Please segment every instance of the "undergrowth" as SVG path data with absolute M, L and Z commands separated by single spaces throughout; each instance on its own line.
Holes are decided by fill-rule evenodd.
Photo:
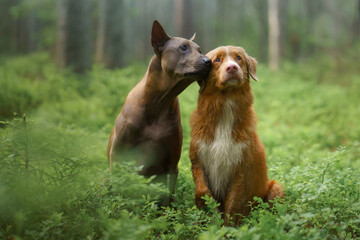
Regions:
M 259 203 L 239 227 L 222 227 L 222 219 L 216 209 L 217 204 L 212 198 L 206 199 L 207 207 L 206 211 L 196 209 L 193 200 L 194 187 L 188 155 L 190 139 L 189 117 L 196 106 L 198 87 L 193 83 L 180 97 L 184 141 L 179 168 L 180 172 L 173 207 L 159 208 L 155 200 L 167 191 L 163 186 L 155 184 L 137 174 L 138 169 L 131 159 L 116 166 L 119 171 L 109 174 L 106 156 L 106 146 L 115 118 L 131 88 L 141 79 L 146 69 L 145 65 L 134 65 L 121 70 L 109 71 L 97 66 L 83 78 L 66 71 L 58 71 L 45 54 L 40 53 L 29 56 L 9 59 L 0 68 L 0 191 L 0 239 L 262 239 L 360 239 L 360 163 L 359 159 L 360 109 L 357 105 L 360 99 L 358 92 L 360 85 L 359 72 L 343 70 L 339 76 L 336 69 L 332 70 L 333 62 L 319 60 L 317 64 L 285 64 L 283 71 L 273 72 L 261 65 L 258 69 L 259 83 L 251 82 L 255 98 L 255 108 L 258 118 L 258 133 L 266 148 L 269 177 L 278 181 L 284 186 L 286 197 L 281 203 L 275 202 L 273 208 L 256 198 Z M 322 69 L 331 69 L 327 73 Z

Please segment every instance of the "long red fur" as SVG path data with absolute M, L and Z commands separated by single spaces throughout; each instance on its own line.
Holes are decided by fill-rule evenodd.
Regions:
M 192 130 L 191 134 L 190 157 L 192 164 L 192 169 L 195 185 L 195 202 L 198 208 L 203 208 L 205 203 L 203 197 L 206 195 L 213 196 L 208 185 L 209 180 L 205 173 L 206 171 L 205 166 L 201 163 L 207 159 L 200 160 L 199 151 L 199 142 L 204 142 L 209 144 L 213 141 L 217 124 L 222 115 L 225 104 L 228 99 L 231 99 L 236 105 L 234 125 L 232 129 L 232 138 L 237 143 L 248 142 L 242 153 L 241 161 L 235 167 L 227 191 L 225 201 L 219 199 L 215 199 L 221 203 L 219 210 L 223 212 L 224 224 L 228 226 L 231 218 L 234 223 L 239 223 L 241 218 L 238 214 L 246 216 L 250 213 L 250 209 L 249 201 L 252 201 L 255 196 L 263 198 L 266 201 L 272 200 L 279 195 L 281 199 L 284 195 L 281 186 L 274 181 L 269 181 L 267 174 L 267 168 L 264 147 L 257 135 L 256 130 L 256 115 L 253 106 L 254 97 L 251 91 L 250 80 L 250 75 L 256 78 L 256 60 L 247 55 L 243 48 L 228 46 L 232 55 L 234 53 L 240 55 L 243 60 L 239 63 L 240 69 L 243 73 L 243 77 L 240 86 L 222 89 L 220 75 L 221 65 L 214 62 L 216 58 L 224 58 L 224 48 L 218 48 L 206 54 L 213 62 L 213 67 L 208 77 L 203 84 L 205 85 L 199 95 L 197 108 L 193 113 L 191 119 L 191 126 Z

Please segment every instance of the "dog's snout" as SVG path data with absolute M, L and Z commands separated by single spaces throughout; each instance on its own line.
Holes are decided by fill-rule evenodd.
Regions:
M 238 66 L 235 64 L 231 64 L 226 67 L 226 71 L 229 73 L 233 73 L 237 71 L 238 71 Z
M 211 60 L 207 57 L 203 57 L 203 59 L 202 60 L 204 64 L 209 65 L 211 64 Z

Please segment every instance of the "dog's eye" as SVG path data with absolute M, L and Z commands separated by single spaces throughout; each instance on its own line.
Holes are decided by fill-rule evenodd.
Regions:
M 216 58 L 215 61 L 216 62 L 220 62 L 220 58 Z
M 239 61 L 242 59 L 240 58 L 242 57 L 238 56 L 237 55 L 236 60 L 240 60 Z
M 189 48 L 185 45 L 181 45 L 180 48 L 180 49 L 182 52 L 186 52 L 188 49 Z

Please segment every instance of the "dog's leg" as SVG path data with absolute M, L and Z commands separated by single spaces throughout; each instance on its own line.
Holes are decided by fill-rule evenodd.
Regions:
M 170 171 L 169 187 L 170 193 L 170 203 L 174 201 L 175 200 L 174 198 L 174 194 L 176 189 L 176 185 L 178 176 L 178 169 L 176 166 L 176 169 Z
M 162 173 L 157 175 L 156 176 L 152 182 L 155 183 L 159 183 L 167 187 L 168 187 L 168 174 L 166 173 Z M 167 194 L 163 194 L 160 196 L 159 203 L 158 201 L 159 206 L 169 206 L 169 195 Z
M 204 174 L 199 164 L 193 164 L 192 167 L 192 171 L 195 184 L 195 203 L 198 208 L 201 209 L 205 207 L 205 200 L 202 198 L 206 196 L 206 195 L 211 196 L 211 193 L 208 187 L 204 178 Z
M 190 157 L 192 165 L 192 172 L 195 185 L 195 205 L 200 209 L 204 208 L 205 206 L 205 201 L 206 200 L 202 199 L 205 195 L 211 196 L 211 193 L 208 187 L 207 180 L 205 179 L 205 175 L 201 165 L 197 156 L 195 144 L 194 146 L 193 142 L 190 146 Z
M 223 214 L 224 222 L 224 226 L 228 226 L 234 223 L 235 225 L 238 224 L 241 218 L 238 214 L 241 213 L 241 214 L 245 214 L 247 213 L 247 209 L 246 202 L 242 202 L 243 192 L 245 191 L 244 186 L 244 180 L 245 178 L 243 174 L 239 173 L 237 173 L 232 180 L 231 183 L 228 193 L 227 193 L 224 205 L 224 216 Z

